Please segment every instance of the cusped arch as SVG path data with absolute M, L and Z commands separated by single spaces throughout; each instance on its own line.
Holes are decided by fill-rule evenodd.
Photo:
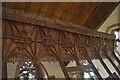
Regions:
M 22 64 L 27 61 L 32 61 L 30 62 L 34 63 L 33 59 L 29 56 L 25 54 L 21 53 L 17 53 L 13 54 L 9 55 L 9 56 L 6 60 L 6 64 L 10 62 L 14 62 L 12 63 L 18 62 L 16 67 L 15 68 L 15 72 L 14 76 L 16 79 L 19 72 L 19 69 Z
M 14 57 L 19 58 L 25 58 L 26 61 L 28 59 L 32 61 L 35 60 L 31 57 L 25 54 L 21 53 L 15 53 L 10 55 L 7 57 L 6 64 L 9 59 Z
M 56 59 L 58 62 L 59 60 L 59 59 L 56 55 L 52 54 L 43 54 L 38 57 L 36 58 L 39 60 L 43 58 L 47 58 L 48 57 Z
M 39 59 L 40 57 L 39 62 L 43 65 L 49 79 L 50 75 L 51 76 L 49 72 L 50 70 L 49 68 L 51 68 L 52 69 L 54 67 L 50 67 L 48 68 L 48 64 L 47 66 L 48 63 L 45 62 L 49 62 L 49 67 L 50 66 L 52 66 L 50 64 L 51 60 L 52 62 L 56 63 L 54 62 L 58 62 L 58 64 L 55 64 L 58 66 L 59 64 L 59 69 L 61 70 L 56 69 L 61 72 L 62 72 L 63 76 L 65 76 L 64 73 L 64 72 L 60 63 L 61 59 L 56 56 L 57 55 L 51 54 L 46 54 L 39 56 Z M 43 59 L 48 59 L 46 60 Z M 54 65 L 53 63 L 52 64 Z M 55 68 L 56 68 L 56 67 L 55 66 Z M 57 77 L 58 77 L 58 76 L 57 75 Z
M 42 63 L 39 62 L 39 64 L 36 64 L 36 61 L 34 60 L 35 59 L 25 54 L 21 53 L 12 54 L 9 58 L 8 61 L 11 57 L 17 57 L 17 56 L 24 57 L 25 59 L 22 60 L 20 62 L 18 61 L 17 67 L 16 67 L 16 71 L 15 71 L 15 78 L 17 78 L 18 75 L 19 74 L 19 69 L 22 65 L 25 64 L 25 62 L 29 61 L 28 62 L 30 61 L 30 62 L 32 62 L 32 64 L 34 64 L 36 67 L 39 67 L 40 70 L 43 70 L 41 72 L 44 72 L 45 69 L 45 72 L 46 72 L 46 70 Z M 46 73 L 48 77 L 48 73 Z M 38 73 L 35 73 L 38 74 Z M 43 74 L 43 75 L 45 75 Z M 43 76 L 44 77 L 44 76 Z

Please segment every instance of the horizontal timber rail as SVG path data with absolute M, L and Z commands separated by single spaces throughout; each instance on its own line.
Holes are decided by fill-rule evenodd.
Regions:
M 33 14 L 27 13 L 20 11 L 10 9 L 4 8 L 3 7 L 2 14 L 2 18 L 5 19 L 13 20 L 26 23 L 30 23 L 34 25 L 38 25 L 43 26 L 50 28 L 52 28 L 62 30 L 68 31 L 74 33 L 82 34 L 87 35 L 98 37 L 111 39 L 115 39 L 115 36 L 100 32 L 94 31 L 92 30 L 79 25 L 77 25 L 70 23 L 64 22 L 60 20 L 45 18 L 46 17 L 37 16 Z

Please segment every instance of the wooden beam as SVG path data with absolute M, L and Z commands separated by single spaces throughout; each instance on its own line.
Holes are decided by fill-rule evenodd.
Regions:
M 25 23 L 28 23 L 36 25 L 43 26 L 50 28 L 54 28 L 55 29 L 68 31 L 74 33 L 82 34 L 92 36 L 98 37 L 111 39 L 115 39 L 115 36 L 100 32 L 94 31 L 90 29 L 83 27 L 79 25 L 71 24 L 73 23 L 68 23 L 58 20 L 54 20 L 47 18 L 39 16 L 34 15 L 29 13 L 25 13 L 21 11 L 18 11 L 10 9 L 3 8 L 3 19 L 13 20 Z

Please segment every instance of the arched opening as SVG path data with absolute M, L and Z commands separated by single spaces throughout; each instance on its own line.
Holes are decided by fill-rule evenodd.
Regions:
M 84 68 L 82 69 L 83 70 L 84 76 L 83 77 L 84 77 L 84 79 L 93 79 L 93 80 L 98 80 L 98 78 L 101 78 L 101 75 L 99 74 L 99 72 L 98 72 L 98 67 L 95 66 L 95 64 L 93 62 L 94 59 L 96 59 L 95 57 L 94 58 L 92 53 L 89 47 L 81 47 L 81 49 L 79 51 L 80 54 L 79 55 L 80 58 L 79 59 L 80 59 L 80 62 L 82 66 Z M 95 61 L 96 61 L 96 60 Z
M 88 54 L 93 64 L 98 72 L 102 78 L 106 78 L 108 75 L 109 77 L 109 75 L 104 67 L 103 63 L 102 62 L 102 58 L 101 60 L 102 57 L 100 55 L 100 50 L 98 49 L 101 49 L 96 47 L 98 46 L 94 47 L 91 47 L 90 50 L 91 54 Z
M 93 59 L 92 61 L 98 71 L 102 78 L 106 78 L 106 77 L 110 75 L 108 74 L 103 66 L 99 60 L 100 59 Z
M 83 71 L 81 71 L 83 75 L 82 74 L 82 78 L 84 78 L 84 80 L 91 79 L 91 78 L 96 79 L 98 78 L 94 71 L 93 67 L 84 56 L 80 55 L 79 60 L 81 66 L 81 70 Z
M 54 78 L 52 79 L 59 78 L 65 78 L 64 74 L 61 68 L 61 66 L 59 62 L 54 56 L 50 55 L 43 55 L 43 56 L 39 58 L 41 59 L 39 59 L 41 64 L 43 65 L 47 73 L 45 78 Z M 57 71 L 56 72 L 56 70 L 57 70 Z
M 32 63 L 34 62 L 28 61 L 24 61 L 26 62 L 23 62 L 20 64 L 19 65 L 17 69 L 18 69 L 18 74 L 15 76 L 20 80 L 27 79 L 28 80 L 32 80 L 30 79 L 34 80 L 38 80 L 35 78 L 37 78 L 36 73 L 36 66 Z
M 26 57 L 28 56 L 21 53 L 20 55 L 19 53 L 17 54 L 18 53 L 11 55 L 11 57 L 9 57 L 8 61 L 7 59 L 7 70 L 8 78 L 19 78 L 21 80 L 25 79 L 25 78 L 30 80 L 31 79 L 35 79 L 36 78 L 35 74 L 36 75 L 35 69 L 36 69 L 34 64 L 32 62 L 30 58 L 28 57 Z
M 67 56 L 66 54 L 66 59 L 64 59 L 64 62 L 66 70 L 69 76 L 69 78 L 73 79 L 76 78 L 80 78 L 80 71 L 77 64 L 76 63 L 76 62 L 70 54 L 68 54 Z

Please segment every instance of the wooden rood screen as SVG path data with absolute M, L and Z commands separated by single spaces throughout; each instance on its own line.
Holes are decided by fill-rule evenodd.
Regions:
M 109 55 L 110 53 L 119 63 L 119 59 L 116 56 L 114 52 L 114 36 L 90 30 L 80 26 L 69 23 L 66 23 L 59 20 L 53 20 L 42 17 L 38 17 L 34 15 L 13 10 L 3 8 L 2 33 L 3 31 L 2 36 L 3 42 L 2 47 L 3 45 L 2 60 L 2 69 L 3 71 L 2 76 L 3 78 L 7 78 L 7 69 L 6 64 L 10 62 L 20 62 L 31 61 L 35 64 L 37 73 L 37 78 L 43 78 L 44 76 L 42 65 L 41 61 L 58 61 L 64 74 L 65 78 L 70 79 L 67 71 L 68 71 L 66 67 L 66 62 L 68 62 L 72 60 L 75 60 L 77 67 L 76 69 L 74 68 L 69 69 L 69 71 L 73 69 L 74 70 L 82 71 L 81 63 L 80 65 L 81 56 L 82 56 L 88 61 L 97 77 L 102 80 L 102 78 L 92 61 L 92 59 L 98 59 L 102 64 L 107 71 L 110 76 L 112 74 L 106 65 L 103 61 L 101 55 L 102 54 L 107 57 L 109 61 L 112 61 L 112 60 Z M 112 62 L 111 63 L 115 69 L 118 73 L 120 76 L 120 72 L 116 65 Z

